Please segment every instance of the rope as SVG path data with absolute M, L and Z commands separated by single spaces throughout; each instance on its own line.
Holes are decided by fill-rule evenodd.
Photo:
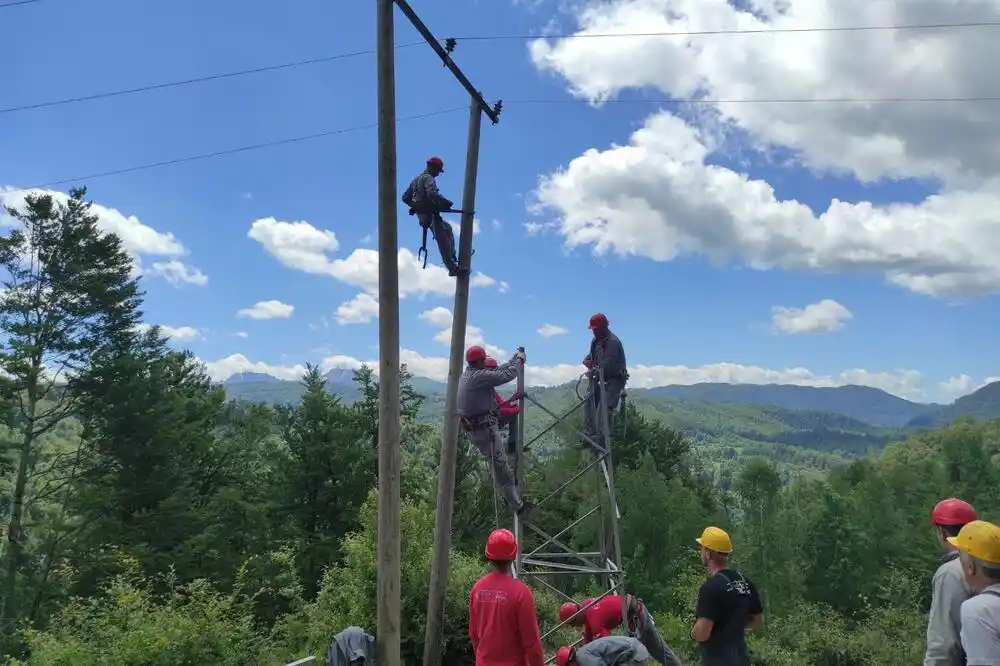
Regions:
M 498 430 L 498 426 L 494 427 L 491 423 L 489 430 L 490 438 L 490 459 L 488 463 L 489 468 L 488 472 L 492 480 L 492 490 L 495 519 L 495 529 L 500 529 L 500 520 L 497 495 L 498 491 L 498 486 L 495 471 L 493 467 L 495 461 L 496 449 L 495 449 Z

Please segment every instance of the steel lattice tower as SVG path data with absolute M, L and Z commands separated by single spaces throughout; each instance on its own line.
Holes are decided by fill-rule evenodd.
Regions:
M 563 576 L 598 578 L 604 591 L 594 602 L 612 594 L 625 595 L 626 574 L 624 570 L 619 525 L 620 513 L 618 508 L 613 466 L 610 410 L 606 402 L 605 378 L 602 370 L 598 367 L 596 380 L 600 397 L 596 402 L 594 417 L 600 419 L 600 441 L 596 441 L 577 431 L 589 464 L 537 501 L 531 513 L 524 519 L 514 516 L 514 533 L 520 546 L 515 566 L 515 576 L 529 583 L 539 585 L 553 592 L 563 601 L 576 601 L 554 582 Z M 588 398 L 584 398 L 562 415 L 557 415 L 525 392 L 523 365 L 517 376 L 517 390 L 521 393 L 520 410 L 515 427 L 517 428 L 515 470 L 518 486 L 524 493 L 525 450 L 587 404 Z M 533 516 L 538 516 L 538 510 L 581 482 L 589 474 L 593 474 L 596 482 L 596 495 L 591 506 L 569 524 L 541 525 L 533 521 Z M 597 515 L 598 550 L 590 552 L 577 551 L 565 542 L 578 526 Z M 552 418 L 552 422 L 529 441 L 524 440 L 525 414 L 528 401 Z M 543 639 L 567 624 L 587 608 L 582 606 L 577 614 L 546 632 Z M 526 536 L 539 538 L 542 542 L 528 550 Z M 623 604 L 623 627 L 628 627 L 625 604 Z M 553 661 L 553 655 L 545 663 Z

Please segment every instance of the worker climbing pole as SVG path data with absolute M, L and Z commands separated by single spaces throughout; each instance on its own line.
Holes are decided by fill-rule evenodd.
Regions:
M 524 492 L 526 452 L 538 441 L 583 408 L 585 427 L 578 437 L 587 458 L 582 469 L 547 494 L 538 498 L 529 516 L 514 516 L 514 534 L 521 545 L 514 571 L 519 578 L 550 590 L 566 602 L 577 604 L 564 585 L 560 586 L 556 581 L 583 576 L 599 579 L 604 593 L 575 606 L 575 612 L 561 615 L 559 624 L 550 629 L 543 638 L 567 624 L 576 624 L 596 604 L 612 595 L 625 599 L 626 574 L 623 569 L 618 510 L 612 456 L 612 428 L 624 413 L 625 357 L 621 342 L 608 328 L 607 318 L 601 313 L 591 318 L 590 327 L 594 334 L 590 352 L 584 360 L 586 371 L 577 382 L 579 402 L 564 414 L 555 414 L 526 392 L 523 366 L 518 374 L 516 395 L 519 399 L 515 461 L 519 491 Z M 536 516 L 545 516 L 544 507 L 586 478 L 591 472 L 595 473 L 597 494 L 593 505 L 584 507 L 578 517 L 567 525 L 541 525 Z M 551 423 L 527 442 L 524 435 L 527 402 L 553 419 Z M 577 527 L 597 525 L 597 551 L 579 551 L 570 546 Z M 628 603 L 620 603 L 622 626 L 633 630 Z M 586 396 L 580 396 L 579 386 L 585 379 L 589 384 Z
M 425 194 L 432 191 L 439 196 L 433 209 L 420 210 L 414 204 L 421 203 L 417 192 L 410 192 L 407 203 L 417 217 L 431 215 L 421 220 L 421 226 L 432 230 L 450 274 L 457 278 L 452 321 L 452 331 L 448 381 L 445 398 L 445 415 L 442 430 L 433 555 L 431 565 L 425 636 L 424 666 L 440 666 L 442 655 L 444 602 L 446 593 L 453 512 L 459 426 L 457 410 L 458 384 L 463 368 L 469 297 L 474 217 L 482 116 L 486 115 L 494 125 L 498 123 L 502 107 L 501 100 L 490 106 L 450 57 L 458 42 L 450 37 L 442 46 L 405 0 L 393 0 L 401 11 L 469 94 L 471 99 L 460 230 L 457 257 L 447 249 L 451 231 L 439 216 L 444 212 L 454 212 L 449 202 L 439 195 L 432 172 L 444 167 L 443 160 L 432 158 L 428 160 L 428 171 L 418 176 L 412 187 L 415 191 L 419 180 Z M 423 248 L 426 255 L 426 233 L 425 229 Z

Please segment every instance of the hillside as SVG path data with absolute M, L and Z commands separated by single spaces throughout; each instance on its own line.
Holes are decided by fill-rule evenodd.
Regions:
M 697 385 L 692 387 L 668 387 L 629 390 L 629 395 L 642 415 L 659 420 L 685 434 L 695 442 L 700 457 L 717 467 L 726 467 L 746 457 L 763 455 L 783 466 L 799 468 L 828 469 L 882 447 L 892 439 L 902 438 L 902 431 L 877 427 L 846 415 L 820 410 L 793 409 L 769 404 L 740 403 L 725 399 L 725 385 Z M 298 382 L 284 381 L 265 375 L 246 373 L 224 382 L 230 398 L 269 403 L 297 403 L 303 388 Z M 413 378 L 412 383 L 426 398 L 419 418 L 429 421 L 440 421 L 444 407 L 444 384 L 425 378 Z M 563 414 L 574 405 L 576 398 L 573 385 L 532 389 L 531 394 L 553 413 Z M 334 370 L 327 374 L 328 389 L 350 403 L 359 397 L 348 370 Z M 554 454 L 564 441 L 576 438 L 571 429 L 564 428 L 548 433 L 533 449 L 544 458 Z M 539 408 L 529 407 L 525 435 L 531 439 L 551 424 L 551 417 Z M 695 393 L 717 398 L 709 400 L 678 396 L 689 388 Z M 850 399 L 843 399 L 837 405 L 850 406 Z M 795 392 L 778 391 L 779 395 L 791 395 Z M 888 398 L 893 398 L 875 389 L 870 389 Z M 767 390 L 773 387 L 748 387 Z M 804 387 L 777 387 L 795 389 Z
M 986 421 L 1000 418 L 1000 380 L 986 385 L 972 393 L 958 399 L 953 403 L 928 413 L 923 414 L 915 418 L 908 423 L 909 427 L 919 428 L 926 427 L 940 427 L 948 424 L 963 416 L 969 416 Z
M 713 383 L 702 383 L 691 385 L 672 385 L 648 389 L 649 394 L 666 397 L 694 399 L 710 403 L 739 403 L 759 405 L 771 405 L 787 409 L 829 412 L 842 414 L 867 424 L 882 427 L 904 427 L 914 419 L 937 409 L 940 405 L 916 403 L 898 397 L 876 388 L 854 385 L 835 387 L 811 387 L 775 384 L 761 385 Z

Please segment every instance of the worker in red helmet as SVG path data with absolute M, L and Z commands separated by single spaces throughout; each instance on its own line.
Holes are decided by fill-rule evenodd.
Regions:
M 928 620 L 924 666 L 958 666 L 965 663 L 960 637 L 961 625 L 961 605 L 974 594 L 964 577 L 958 551 L 947 539 L 956 537 L 963 526 L 977 519 L 977 513 L 969 503 L 957 498 L 949 498 L 940 501 L 932 510 L 931 521 L 939 546 L 943 553 L 940 564 L 932 579 L 932 601 Z
M 607 317 L 601 312 L 590 317 L 589 328 L 593 334 L 589 352 L 583 362 L 589 373 L 589 387 L 585 402 L 584 429 L 584 443 L 604 446 L 602 433 L 604 428 L 602 412 L 606 403 L 609 423 L 622 395 L 628 378 L 625 352 L 620 339 L 610 331 Z M 598 371 L 599 367 L 603 372 L 605 395 L 601 393 Z
M 609 595 L 595 601 L 591 598 L 585 599 L 583 603 L 567 602 L 561 605 L 558 612 L 560 622 L 583 627 L 583 644 L 587 644 L 596 639 L 610 636 L 612 630 L 622 625 L 623 617 L 627 615 L 629 634 L 638 638 L 654 660 L 666 666 L 680 666 L 680 660 L 665 641 L 655 625 L 655 620 L 642 601 L 633 595 Z M 627 607 L 623 613 L 623 604 Z
M 441 212 L 453 210 L 453 202 L 440 194 L 435 180 L 438 175 L 444 173 L 444 165 L 442 159 L 435 156 L 428 159 L 424 170 L 412 180 L 402 196 L 402 200 L 410 209 L 410 215 L 415 214 L 424 231 L 424 238 L 426 242 L 426 230 L 430 228 L 437 243 L 441 255 L 442 261 L 452 277 L 468 274 L 468 269 L 460 269 L 456 253 L 456 245 L 452 228 L 441 216 Z
M 579 647 L 564 646 L 559 648 L 556 653 L 556 666 L 641 666 L 646 664 L 650 657 L 649 653 L 638 639 L 627 636 L 619 636 L 615 635 L 600 638 Z
M 501 429 L 505 427 L 508 428 L 507 447 L 507 452 L 509 456 L 516 451 L 516 438 L 517 434 L 516 425 L 517 417 L 520 412 L 520 405 L 516 403 L 524 395 L 516 391 L 510 398 L 504 400 L 498 391 L 494 391 L 494 395 L 498 412 L 498 424 Z M 485 362 L 485 367 L 491 369 L 496 369 L 498 365 L 497 361 L 493 358 L 488 356 Z
M 511 575 L 511 566 L 517 555 L 518 545 L 513 534 L 508 529 L 498 529 L 489 534 L 484 552 L 492 570 L 473 585 L 469 598 L 469 636 L 474 650 L 476 666 L 543 666 L 544 658 L 533 593 L 529 587 Z
M 498 412 L 495 395 L 497 387 L 514 380 L 527 359 L 523 349 L 519 349 L 508 362 L 495 368 L 486 367 L 487 354 L 482 346 L 471 346 L 466 353 L 467 367 L 458 381 L 457 412 L 463 429 L 470 441 L 490 464 L 494 479 L 505 499 L 508 506 L 519 515 L 524 515 L 530 504 L 522 498 L 517 487 L 515 477 L 507 461 L 498 421 Z

